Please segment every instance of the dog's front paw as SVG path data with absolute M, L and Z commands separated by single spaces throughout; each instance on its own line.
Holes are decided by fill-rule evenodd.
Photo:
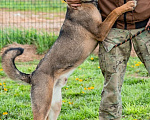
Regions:
M 135 0 L 131 0 L 133 1 L 129 1 L 124 5 L 126 5 L 126 9 L 127 11 L 131 11 L 134 10 L 137 4 L 137 1 Z

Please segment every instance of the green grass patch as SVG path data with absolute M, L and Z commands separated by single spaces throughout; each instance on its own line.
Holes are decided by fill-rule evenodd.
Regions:
M 97 56 L 91 55 L 93 56 L 88 57 L 86 61 L 75 70 L 73 74 L 69 77 L 68 82 L 66 86 L 62 88 L 63 103 L 61 112 L 59 116 L 58 120 L 98 120 L 99 108 L 100 101 L 101 99 L 100 95 L 103 87 L 103 81 L 104 79 L 100 70 Z M 144 65 L 140 62 L 138 58 L 133 58 L 131 57 L 128 63 L 126 72 L 125 79 L 122 89 L 123 112 L 123 116 L 122 120 L 150 120 L 149 114 L 150 108 L 150 92 L 149 94 L 150 88 L 150 78 L 146 76 L 148 74 L 144 67 Z M 19 120 L 31 120 L 33 119 L 30 100 L 30 85 L 20 82 L 13 81 L 8 78 L 3 71 L 0 63 L 0 72 L 5 76 L 0 76 L 0 119 L 5 120 L 3 119 L 12 120 L 12 119 Z M 39 61 L 35 61 L 31 62 L 26 62 L 22 63 L 18 62 L 16 63 L 19 70 L 23 72 L 30 73 L 35 69 Z
M 0 50 L 5 46 L 8 44 L 11 44 L 15 42 L 21 44 L 27 44 L 31 45 L 32 44 L 36 45 L 37 51 L 38 54 L 42 54 L 48 50 L 52 45 L 54 43 L 58 36 L 55 35 L 51 33 L 49 35 L 48 33 L 44 31 L 42 32 L 43 31 L 38 32 L 38 31 L 34 29 L 28 30 L 21 30 L 16 28 L 16 29 L 9 28 L 7 29 L 0 30 Z

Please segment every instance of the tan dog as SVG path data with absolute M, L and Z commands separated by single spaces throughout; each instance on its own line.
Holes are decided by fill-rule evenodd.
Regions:
M 47 54 L 45 56 L 40 62 L 35 71 L 31 74 L 26 74 L 19 71 L 16 67 L 14 63 L 14 59 L 19 55 L 23 53 L 23 48 L 13 48 L 5 51 L 5 52 L 2 56 L 2 65 L 4 70 L 11 79 L 18 79 L 26 82 L 32 84 L 31 91 L 32 106 L 33 112 L 34 120 L 45 120 L 49 119 L 52 120 L 56 120 L 58 116 L 61 109 L 61 87 L 64 86 L 69 76 L 77 66 L 78 66 L 88 57 L 98 44 L 98 41 L 103 41 L 107 35 L 113 25 L 115 21 L 122 13 L 133 10 L 136 5 L 134 1 L 130 1 L 123 5 L 124 6 L 119 7 L 111 12 L 109 16 L 102 22 L 100 13 L 93 3 L 82 3 L 82 6 L 75 10 L 74 10 L 68 6 L 65 20 L 60 32 L 60 34 L 58 38 Z

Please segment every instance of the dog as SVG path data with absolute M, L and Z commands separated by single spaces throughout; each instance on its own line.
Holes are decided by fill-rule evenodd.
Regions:
M 19 71 L 16 67 L 14 62 L 15 58 L 23 53 L 23 48 L 11 48 L 5 51 L 2 56 L 2 65 L 5 72 L 11 79 L 16 80 L 21 80 L 27 83 L 31 84 L 31 97 L 33 116 L 34 120 L 56 120 L 60 112 L 61 108 L 61 89 L 66 83 L 69 76 L 75 69 L 77 67 L 89 56 L 96 47 L 98 45 L 98 41 L 103 41 L 109 32 L 114 23 L 119 16 L 124 13 L 128 11 L 132 11 L 136 5 L 136 1 L 130 1 L 125 4 L 113 10 L 103 22 L 102 21 L 100 13 L 96 6 L 92 2 L 82 3 L 81 7 L 79 7 L 75 10 L 69 6 L 67 8 L 66 16 L 58 37 L 56 41 L 45 56 L 39 63 L 35 71 L 30 74 L 23 73 Z

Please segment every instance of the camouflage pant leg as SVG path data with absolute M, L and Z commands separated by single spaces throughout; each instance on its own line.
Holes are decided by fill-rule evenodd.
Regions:
M 128 42 L 118 47 L 111 49 L 111 50 L 108 48 L 114 45 L 123 41 L 127 36 L 129 34 L 128 31 L 117 29 L 112 29 L 106 39 L 105 42 L 108 42 L 105 44 L 101 43 L 99 44 L 100 48 L 99 55 L 100 65 L 103 75 L 105 79 L 104 81 L 104 85 L 103 90 L 101 96 L 102 97 L 101 99 L 99 115 L 100 115 L 100 120 L 119 120 L 121 119 L 122 111 L 121 91 L 122 83 L 123 85 L 124 76 L 126 69 L 127 62 L 129 58 L 131 50 L 131 42 Z M 109 52 L 106 52 L 106 50 L 110 50 Z M 112 42 L 113 40 L 113 44 Z
M 136 37 L 132 40 L 135 51 L 137 55 L 141 61 L 145 66 L 145 67 L 147 70 L 150 76 L 150 33 L 147 32 L 149 31 L 146 31 L 142 33 Z M 141 30 L 142 29 L 139 29 L 135 30 L 131 30 L 131 34 L 134 34 Z

